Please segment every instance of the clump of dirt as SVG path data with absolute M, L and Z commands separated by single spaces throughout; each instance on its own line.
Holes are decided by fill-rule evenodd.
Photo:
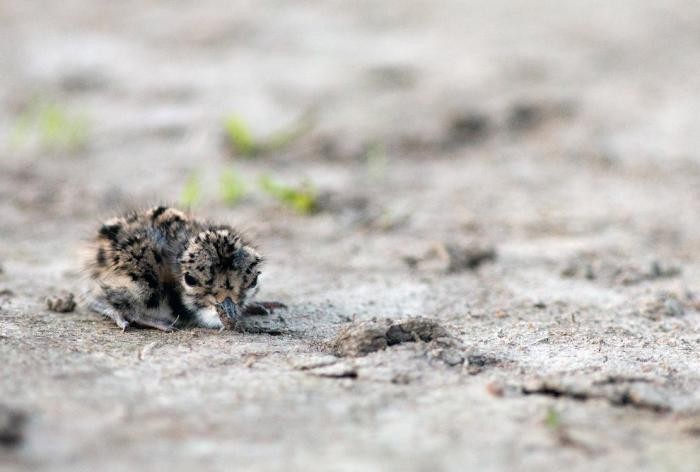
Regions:
M 440 258 L 447 262 L 446 271 L 451 273 L 466 270 L 474 270 L 486 262 L 490 262 L 496 260 L 496 251 L 493 247 L 487 246 L 466 246 L 468 247 L 452 244 L 437 245 L 435 249 Z
M 9 448 L 18 446 L 23 441 L 24 427 L 27 419 L 26 414 L 22 412 L 0 404 L 0 446 Z
M 47 304 L 47 308 L 51 311 L 59 313 L 65 313 L 72 312 L 76 309 L 76 304 L 73 293 L 68 293 L 66 294 L 55 295 L 47 298 L 46 302 Z
M 637 310 L 637 314 L 655 321 L 659 321 L 667 317 L 680 317 L 684 315 L 685 311 L 683 303 L 677 295 L 671 292 L 665 291 L 660 291 L 652 295 L 645 297 L 640 304 L 640 308 Z
M 480 373 L 486 368 L 497 365 L 501 363 L 500 359 L 489 355 L 473 353 L 467 356 L 467 372 L 471 375 L 475 375 Z
M 478 243 L 465 244 L 446 242 L 442 242 L 435 245 L 423 255 L 419 257 L 409 256 L 403 258 L 404 262 L 412 269 L 418 268 L 440 272 L 449 273 L 455 273 L 467 270 L 475 270 L 483 264 L 487 262 L 495 261 L 497 257 L 497 253 L 495 248 L 491 246 Z
M 449 122 L 448 136 L 446 137 L 446 141 L 449 146 L 456 146 L 468 144 L 477 143 L 486 138 L 491 130 L 491 120 L 486 114 L 478 111 L 469 110 L 461 112 L 452 116 Z
M 418 341 L 429 342 L 436 339 L 449 336 L 447 330 L 442 326 L 433 320 L 422 318 L 414 318 L 392 324 L 385 333 L 388 345 L 393 345 L 405 342 L 413 342 Z
M 587 254 L 571 258 L 561 272 L 562 277 L 593 280 L 598 280 L 604 283 L 623 285 L 632 285 L 651 280 L 675 277 L 681 274 L 681 268 L 672 262 L 653 258 L 648 264 L 638 264 L 626 261 L 617 256 L 599 256 Z
M 336 355 L 343 357 L 359 357 L 395 345 L 406 342 L 416 342 L 420 341 L 427 342 L 450 337 L 447 329 L 434 320 L 425 318 L 413 318 L 406 320 L 394 322 L 390 320 L 378 321 L 366 321 L 353 323 L 343 329 L 335 339 L 330 343 L 330 347 Z
M 331 343 L 332 349 L 336 355 L 344 357 L 348 356 L 353 357 L 363 356 L 373 352 L 385 349 L 388 345 L 386 335 L 387 327 L 373 321 L 366 321 L 364 322 L 354 323 L 344 328 L 336 338 Z

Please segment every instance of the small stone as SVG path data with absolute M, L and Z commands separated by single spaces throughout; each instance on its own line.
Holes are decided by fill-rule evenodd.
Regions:
M 511 109 L 507 121 L 507 127 L 512 131 L 520 132 L 530 130 L 538 126 L 544 120 L 544 111 L 541 106 L 531 103 L 516 103 Z
M 0 446 L 9 447 L 14 447 L 18 445 L 22 442 L 23 438 L 24 427 L 27 419 L 24 413 L 13 409 L 3 405 L 0 405 Z
M 416 269 L 420 260 L 418 257 L 408 255 L 403 257 L 402 256 L 402 260 L 406 265 L 409 269 Z
M 491 124 L 488 116 L 478 111 L 465 111 L 452 117 L 450 121 L 447 142 L 452 145 L 458 145 L 469 144 L 481 141 L 489 134 Z
M 47 308 L 51 311 L 59 313 L 66 313 L 74 311 L 76 307 L 73 293 L 69 293 L 65 295 L 58 295 L 47 298 Z
M 446 263 L 446 272 L 450 273 L 459 272 L 465 270 L 474 270 L 486 262 L 493 262 L 496 258 L 496 252 L 494 248 L 489 246 L 465 246 L 457 244 L 447 243 L 441 243 L 434 247 L 435 254 Z
M 484 368 L 495 365 L 499 364 L 500 361 L 496 358 L 483 354 L 469 354 L 467 357 L 467 373 L 471 375 L 475 375 L 480 373 Z
M 464 361 L 464 357 L 461 352 L 455 349 L 444 349 L 439 355 L 438 357 L 449 366 L 454 366 L 461 365 Z

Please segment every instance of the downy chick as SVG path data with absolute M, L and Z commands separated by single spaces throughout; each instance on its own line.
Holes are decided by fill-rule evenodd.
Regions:
M 248 295 L 255 289 L 263 259 L 255 247 L 230 226 L 214 224 L 197 220 L 174 208 L 159 206 L 143 212 L 132 211 L 107 221 L 99 229 L 86 266 L 93 284 L 87 305 L 91 310 L 109 317 L 124 331 L 132 324 L 169 331 L 175 328 L 194 326 L 219 329 L 235 326 L 237 320 L 248 314 L 267 314 L 269 310 L 285 306 L 278 303 L 247 303 Z

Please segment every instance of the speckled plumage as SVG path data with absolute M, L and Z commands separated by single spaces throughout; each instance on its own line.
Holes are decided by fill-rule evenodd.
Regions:
M 132 211 L 103 223 L 93 241 L 86 266 L 90 278 L 94 283 L 88 301 L 88 308 L 111 318 L 124 330 L 131 324 L 157 328 L 166 331 L 178 327 L 195 326 L 217 328 L 230 325 L 225 317 L 232 318 L 249 313 L 266 313 L 266 307 L 276 304 L 246 304 L 247 295 L 256 285 L 262 258 L 255 248 L 230 226 L 204 222 L 173 208 L 159 206 L 143 212 Z

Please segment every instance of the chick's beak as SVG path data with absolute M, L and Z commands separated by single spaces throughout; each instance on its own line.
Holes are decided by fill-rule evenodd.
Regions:
M 234 303 L 230 297 L 228 297 L 217 306 L 218 311 L 222 311 L 231 319 L 236 319 L 240 317 L 240 312 L 237 305 Z

